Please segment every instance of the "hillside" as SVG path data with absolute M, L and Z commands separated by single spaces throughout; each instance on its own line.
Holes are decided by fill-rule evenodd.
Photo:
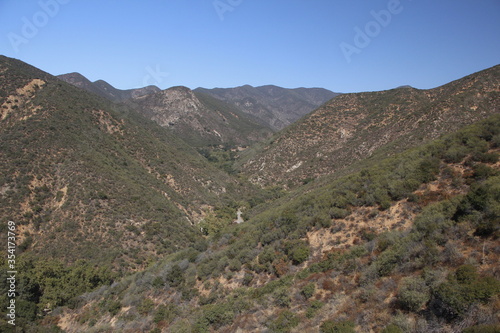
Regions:
M 147 118 L 151 119 L 163 127 L 167 128 L 194 147 L 206 147 L 212 145 L 245 146 L 269 137 L 272 133 L 270 129 L 257 123 L 235 107 L 201 93 L 194 92 L 185 87 L 173 87 L 160 92 L 139 97 L 127 103 L 132 107 Z
M 350 166 L 355 161 L 369 158 L 378 149 L 384 148 L 385 155 L 409 148 L 430 140 L 496 113 L 500 112 L 500 65 L 471 75 L 438 88 L 427 90 L 419 90 L 412 88 L 400 88 L 387 91 L 350 94 L 343 94 L 333 99 L 303 119 L 275 135 L 272 139 L 243 154 L 239 162 L 242 171 L 254 182 L 263 185 L 281 185 L 292 187 L 322 176 L 332 174 Z
M 137 98 L 142 96 L 161 91 L 157 86 L 148 86 L 143 88 L 124 90 L 116 89 L 108 83 L 102 80 L 92 82 L 79 73 L 69 73 L 56 76 L 60 79 L 75 86 L 115 102 L 123 102 L 127 100 Z
M 67 332 L 144 332 L 385 332 L 497 332 L 500 324 L 500 272 L 499 268 L 500 212 L 500 116 L 495 116 L 439 140 L 395 156 L 375 161 L 372 166 L 332 182 L 295 199 L 286 198 L 260 214 L 258 208 L 248 212 L 250 219 L 242 224 L 224 226 L 207 239 L 208 248 L 191 247 L 158 262 L 146 270 L 130 276 L 112 285 L 74 299 L 71 306 L 62 308 L 44 319 L 46 327 L 56 324 Z
M 244 192 L 251 190 L 211 165 L 191 147 L 167 131 L 124 106 L 118 106 L 106 100 L 65 83 L 37 69 L 14 59 L 0 57 L 0 108 L 1 112 L 0 169 L 0 211 L 3 232 L 8 220 L 18 223 L 18 247 L 40 258 L 52 257 L 68 262 L 80 259 L 112 266 L 116 270 L 128 270 L 146 266 L 148 259 L 157 258 L 202 239 L 194 225 L 216 205 L 229 205 L 236 198 L 244 198 Z
M 234 88 L 216 88 L 212 89 L 198 88 L 194 91 L 204 93 L 226 102 L 234 105 L 247 114 L 259 120 L 261 124 L 271 127 L 275 131 L 280 130 L 291 124 L 312 111 L 327 101 L 340 94 L 321 88 L 304 88 L 288 89 L 270 85 L 255 87 L 248 85 Z

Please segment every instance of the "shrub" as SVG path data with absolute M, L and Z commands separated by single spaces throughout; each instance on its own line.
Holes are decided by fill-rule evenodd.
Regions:
M 310 250 L 309 247 L 306 242 L 302 241 L 290 241 L 285 244 L 285 252 L 292 261 L 294 265 L 298 265 L 302 263 L 307 260 L 310 254 Z
M 333 208 L 330 208 L 329 213 L 330 217 L 334 219 L 343 219 L 349 215 L 349 211 L 347 209 L 335 207 L 331 207 Z
M 233 319 L 235 314 L 230 303 L 222 303 L 220 304 L 208 305 L 204 308 L 202 316 L 200 319 L 200 322 L 207 323 L 215 328 L 219 328 L 223 326 L 231 323 Z
M 470 284 L 474 282 L 478 277 L 477 270 L 473 265 L 463 265 L 456 269 L 455 275 L 458 282 L 462 284 Z
M 296 327 L 300 322 L 299 318 L 292 312 L 288 310 L 282 311 L 279 315 L 269 326 L 272 332 L 281 333 L 289 332 L 292 328 Z
M 320 332 L 323 333 L 355 333 L 355 329 L 354 331 L 355 326 L 353 322 L 349 321 L 345 321 L 337 322 L 330 320 L 326 320 L 321 324 L 320 328 Z
M 451 319 L 464 315 L 472 304 L 479 302 L 486 303 L 494 296 L 500 293 L 500 282 L 492 277 L 489 276 L 483 277 L 478 276 L 474 267 L 469 265 L 465 265 L 458 268 L 455 274 L 449 277 L 448 280 L 437 287 L 434 293 L 433 308 L 438 315 Z
M 325 304 L 318 300 L 313 300 L 310 305 L 310 306 L 306 311 L 306 317 L 310 319 L 314 317 L 319 309 L 321 309 L 324 305 Z
M 425 304 L 429 301 L 430 297 L 430 288 L 426 285 L 424 280 L 418 277 L 408 277 L 402 279 L 397 297 L 397 299 L 401 307 L 410 311 L 417 311 Z
M 491 153 L 485 152 L 487 153 L 477 153 L 472 156 L 473 160 L 479 162 L 485 163 L 489 163 L 493 164 L 499 161 L 499 154 L 495 153 Z
M 310 250 L 308 246 L 306 245 L 300 245 L 292 249 L 290 256 L 290 257 L 293 263 L 293 264 L 298 265 L 302 263 L 307 260 L 310 254 Z
M 310 224 L 317 227 L 325 228 L 329 228 L 331 225 L 332 224 L 331 217 L 325 213 L 318 213 L 318 214 L 314 216 L 311 220 Z
M 171 323 L 176 317 L 179 313 L 179 310 L 177 306 L 173 304 L 168 304 L 166 305 L 160 305 L 157 310 L 153 318 L 153 322 L 158 323 L 162 321 L 166 321 L 167 323 Z
M 465 147 L 461 146 L 452 146 L 445 152 L 443 157 L 446 162 L 449 163 L 458 163 L 462 161 L 467 155 L 467 150 Z
M 275 304 L 281 307 L 289 307 L 291 303 L 291 299 L 289 290 L 286 288 L 281 288 L 275 292 Z
M 120 311 L 122 307 L 120 302 L 118 301 L 111 301 L 107 306 L 107 310 L 112 316 L 116 316 Z
M 229 269 L 234 272 L 238 271 L 240 270 L 242 265 L 241 264 L 240 260 L 236 259 L 231 259 L 229 262 Z
M 485 179 L 486 179 L 496 174 L 496 170 L 482 163 L 479 163 L 473 166 L 473 177 L 478 180 Z
M 315 291 L 316 288 L 314 283 L 312 282 L 308 284 L 301 290 L 302 296 L 303 294 L 305 298 L 308 299 L 314 295 Z
M 140 314 L 143 315 L 148 315 L 153 309 L 155 305 L 153 301 L 149 298 L 145 298 L 138 307 L 137 309 Z
M 243 285 L 248 286 L 249 286 L 251 282 L 252 282 L 254 277 L 253 274 L 249 273 L 250 272 L 245 272 L 243 279 Z
M 181 269 L 179 265 L 175 264 L 170 271 L 166 276 L 166 280 L 171 286 L 176 287 L 181 285 L 185 280 L 182 269 Z

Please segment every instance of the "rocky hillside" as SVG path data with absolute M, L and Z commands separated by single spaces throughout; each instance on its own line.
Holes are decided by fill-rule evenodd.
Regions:
M 124 106 L 118 106 L 104 99 L 74 87 L 22 62 L 1 56 L 0 61 L 0 155 L 0 212 L 3 231 L 10 219 L 18 224 L 18 247 L 42 257 L 48 256 L 70 262 L 81 259 L 112 265 L 115 269 L 125 270 L 145 266 L 147 258 L 156 258 L 190 244 L 201 237 L 194 226 L 212 206 L 229 203 L 242 195 L 241 184 L 211 165 L 191 147 L 167 131 Z
M 69 74 L 58 75 L 57 77 L 62 80 L 75 86 L 108 99 L 114 102 L 122 102 L 131 99 L 137 98 L 142 96 L 161 91 L 157 86 L 148 86 L 143 88 L 124 90 L 116 89 L 108 83 L 102 80 L 92 82 L 79 73 L 67 73 Z
M 129 101 L 129 105 L 146 117 L 154 121 L 163 127 L 167 128 L 190 144 L 196 147 L 205 147 L 211 145 L 226 145 L 230 146 L 247 145 L 268 138 L 272 133 L 270 129 L 257 123 L 238 109 L 203 93 L 194 92 L 186 87 L 173 87 L 160 92 L 143 96 Z
M 303 119 L 278 134 L 265 144 L 243 154 L 240 163 L 241 169 L 256 183 L 263 185 L 278 184 L 288 186 L 295 186 L 324 175 L 332 174 L 349 166 L 355 161 L 369 158 L 377 151 L 384 154 L 391 154 L 419 144 L 496 113 L 500 112 L 500 65 L 428 91 L 411 88 L 400 88 L 388 91 L 348 94 L 340 95 Z
M 296 121 L 321 105 L 339 94 L 320 88 L 306 88 L 288 89 L 270 85 L 255 87 L 248 85 L 234 88 L 216 88 L 212 89 L 198 88 L 195 91 L 207 94 L 226 102 L 234 105 L 249 115 L 259 119 L 260 123 L 269 126 L 274 130 L 280 130 Z

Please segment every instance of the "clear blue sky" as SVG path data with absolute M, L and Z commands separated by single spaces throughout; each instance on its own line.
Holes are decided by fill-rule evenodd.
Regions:
M 163 89 L 177 85 L 207 88 L 273 84 L 289 88 L 300 87 L 321 87 L 340 92 L 349 92 L 382 90 L 408 84 L 418 88 L 432 88 L 500 63 L 500 0 L 214 0 L 0 0 L 0 54 L 20 59 L 54 75 L 77 71 L 93 81 L 102 79 L 121 89 L 141 87 L 145 84 L 155 84 Z M 378 22 L 373 13 L 378 13 Z

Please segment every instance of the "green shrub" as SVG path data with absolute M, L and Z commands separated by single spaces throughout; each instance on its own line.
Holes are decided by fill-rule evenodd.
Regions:
M 208 305 L 203 308 L 203 312 L 201 318 L 199 318 L 200 323 L 207 323 L 216 329 L 231 323 L 235 315 L 235 314 L 230 303 L 222 303 L 218 304 Z
M 176 287 L 181 285 L 185 280 L 183 272 L 179 265 L 176 264 L 172 266 L 172 268 L 166 276 L 166 280 L 171 286 Z
M 281 333 L 291 332 L 290 331 L 291 329 L 297 326 L 300 322 L 299 318 L 292 312 L 288 310 L 284 310 L 286 311 L 281 312 L 276 319 L 277 320 L 272 321 L 268 328 L 270 328 L 272 332 Z
M 332 219 L 343 219 L 347 217 L 350 213 L 347 209 L 343 208 L 335 207 L 333 207 L 329 209 L 329 214 Z
M 141 303 L 137 308 L 139 314 L 144 315 L 148 315 L 153 309 L 155 305 L 153 301 L 149 298 L 144 298 Z
M 478 279 L 478 275 L 477 270 L 473 265 L 463 265 L 456 269 L 455 275 L 457 282 L 463 284 L 470 284 L 474 282 L 474 281 Z
M 281 288 L 274 292 L 275 304 L 281 307 L 289 307 L 291 303 L 291 301 L 290 292 L 288 288 Z
M 302 295 L 307 299 L 308 299 L 314 295 L 316 287 L 314 283 L 312 282 L 308 284 L 301 290 Z
M 294 265 L 298 265 L 304 262 L 308 259 L 310 254 L 310 250 L 308 246 L 305 244 L 301 244 L 296 246 L 288 253 L 288 254 Z
M 240 261 L 241 260 L 235 259 L 231 259 L 229 262 L 229 266 L 228 266 L 231 271 L 235 272 L 240 270 L 242 265 Z
M 465 265 L 458 268 L 455 274 L 449 277 L 447 281 L 438 286 L 434 292 L 434 297 L 433 306 L 436 313 L 441 316 L 452 319 L 464 315 L 472 304 L 479 302 L 486 303 L 494 296 L 500 294 L 500 281 L 497 280 L 490 276 L 482 277 L 478 276 L 474 267 L 469 265 Z
M 118 301 L 110 301 L 107 305 L 107 310 L 112 316 L 116 316 L 120 311 L 122 307 L 121 303 Z
M 321 309 L 324 305 L 325 304 L 318 300 L 313 300 L 310 305 L 310 306 L 306 311 L 306 317 L 310 319 L 314 317 L 319 309 Z
M 426 285 L 424 280 L 418 277 L 408 277 L 402 279 L 400 283 L 399 291 L 397 297 L 398 302 L 401 307 L 410 311 L 417 311 L 430 300 L 430 288 Z
M 178 316 L 180 312 L 177 306 L 173 304 L 168 304 L 164 305 L 160 305 L 157 310 L 153 318 L 153 322 L 158 323 L 162 321 L 166 321 L 167 323 L 171 323 Z
M 467 150 L 465 147 L 461 146 L 452 146 L 445 152 L 443 156 L 444 160 L 448 163 L 458 163 L 462 161 L 467 155 Z
M 321 324 L 320 328 L 320 332 L 323 333 L 355 333 L 355 325 L 353 322 L 349 321 L 345 321 L 337 322 L 330 320 L 326 320 Z
M 496 170 L 482 163 L 478 163 L 473 166 L 473 177 L 478 180 L 486 179 L 496 174 L 497 172 Z
M 499 161 L 499 154 L 497 153 L 491 153 L 487 152 L 485 153 L 477 153 L 472 156 L 473 160 L 479 162 L 493 164 Z
M 493 147 L 496 148 L 500 147 L 500 134 L 496 134 L 498 135 L 493 136 L 491 142 Z

